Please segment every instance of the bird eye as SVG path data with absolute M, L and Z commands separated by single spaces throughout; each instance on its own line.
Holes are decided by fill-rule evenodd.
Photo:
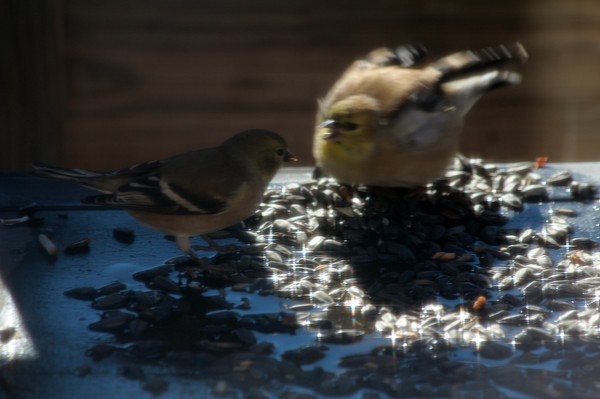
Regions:
M 341 128 L 348 131 L 352 131 L 357 129 L 359 124 L 348 122 L 341 124 Z
M 280 148 L 280 149 L 277 150 L 277 155 L 279 156 L 283 156 L 285 152 L 285 150 Z

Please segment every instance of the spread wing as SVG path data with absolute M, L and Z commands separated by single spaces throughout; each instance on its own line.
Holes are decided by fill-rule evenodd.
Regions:
M 521 78 L 518 73 L 497 69 L 507 64 L 523 62 L 527 59 L 527 54 L 519 42 L 509 46 L 488 47 L 479 50 L 458 52 L 442 58 L 422 70 L 421 83 L 410 94 L 407 101 L 391 113 L 395 127 L 393 131 L 404 144 L 415 149 L 426 148 L 439 144 L 444 135 L 453 129 L 460 129 L 460 120 L 484 93 L 503 86 L 519 83 Z

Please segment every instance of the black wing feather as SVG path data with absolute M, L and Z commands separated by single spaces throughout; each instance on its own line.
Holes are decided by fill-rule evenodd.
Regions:
M 200 194 L 192 193 L 175 184 L 162 182 L 159 175 L 154 175 L 127 184 L 119 188 L 117 192 L 110 194 L 85 197 L 81 202 L 129 209 L 159 213 L 183 215 L 188 214 L 217 214 L 222 212 L 226 209 L 227 203 L 224 199 L 206 194 Z M 164 190 L 168 189 L 170 193 Z

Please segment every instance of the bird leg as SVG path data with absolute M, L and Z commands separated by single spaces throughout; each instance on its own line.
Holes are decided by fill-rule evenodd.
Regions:
M 212 267 L 212 264 L 201 258 L 195 253 L 190 243 L 189 237 L 185 236 L 176 236 L 175 239 L 177 245 L 179 249 L 189 256 L 203 269 L 208 269 Z

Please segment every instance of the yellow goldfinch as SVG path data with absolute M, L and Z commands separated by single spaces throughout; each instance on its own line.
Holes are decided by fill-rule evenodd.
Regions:
M 421 186 L 442 175 L 457 150 L 464 117 L 481 95 L 494 88 L 520 82 L 520 74 L 496 69 L 504 64 L 524 62 L 528 57 L 522 45 L 516 44 L 455 53 L 440 59 L 419 69 L 411 66 L 423 57 L 424 51 L 421 47 L 409 46 L 400 47 L 394 51 L 383 48 L 375 50 L 364 59 L 354 62 L 343 74 L 319 103 L 313 145 L 313 154 L 322 172 L 348 184 L 409 187 Z
M 278 134 L 265 130 L 247 130 L 231 137 L 220 146 L 188 152 L 163 160 L 144 163 L 120 170 L 108 172 L 92 172 L 76 169 L 57 168 L 41 164 L 34 164 L 36 174 L 61 179 L 71 180 L 106 194 L 84 198 L 82 202 L 122 208 L 143 224 L 157 230 L 174 236 L 180 249 L 194 258 L 199 259 L 190 246 L 189 236 L 206 234 L 232 225 L 250 216 L 256 209 L 268 184 L 284 162 L 297 160 L 288 150 L 285 140 Z

